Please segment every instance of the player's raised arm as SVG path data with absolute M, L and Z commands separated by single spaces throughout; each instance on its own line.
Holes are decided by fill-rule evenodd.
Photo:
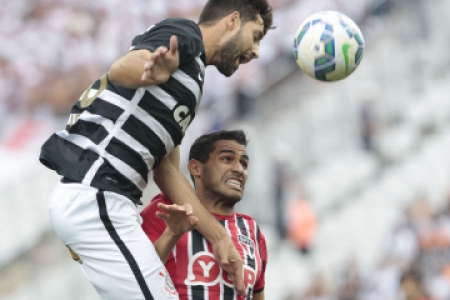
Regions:
M 188 204 L 182 205 L 175 205 L 177 204 L 167 205 L 162 203 L 158 203 L 157 207 L 161 210 L 156 212 L 156 216 L 164 220 L 167 227 L 160 237 L 154 242 L 155 249 L 163 263 L 166 263 L 168 257 L 178 241 L 184 233 L 193 230 L 198 223 L 198 218 L 194 216 L 192 206 Z
M 158 85 L 164 83 L 168 80 L 172 73 L 176 71 L 179 65 L 179 60 L 178 41 L 176 36 L 171 36 L 169 48 L 162 46 L 153 51 L 146 49 L 141 49 L 128 52 L 128 53 L 114 62 L 109 71 L 109 79 L 114 83 L 131 88 L 137 88 L 149 85 Z
M 154 169 L 154 180 L 163 193 L 176 204 L 181 205 L 188 203 L 192 206 L 195 215 L 199 220 L 196 228 L 212 245 L 214 254 L 221 267 L 225 270 L 233 281 L 236 291 L 241 295 L 246 295 L 243 278 L 243 264 L 242 259 L 235 247 L 229 235 L 219 222 L 211 215 L 201 203 L 192 187 L 179 169 L 180 157 L 179 146 L 164 158 L 158 167 Z

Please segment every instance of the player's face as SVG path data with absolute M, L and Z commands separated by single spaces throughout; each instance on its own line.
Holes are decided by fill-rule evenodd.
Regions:
M 211 153 L 208 161 L 203 167 L 202 184 L 206 192 L 213 194 L 224 200 L 229 204 L 233 204 L 241 200 L 244 190 L 247 177 L 247 170 L 249 159 L 246 151 L 246 147 L 233 140 L 222 140 L 215 143 L 216 148 L 215 151 Z
M 225 76 L 230 76 L 238 69 L 240 64 L 244 64 L 259 57 L 259 43 L 263 36 L 264 24 L 260 14 L 255 21 L 248 21 L 240 27 L 237 33 L 233 36 L 221 47 L 220 54 L 220 62 L 217 66 L 217 69 Z

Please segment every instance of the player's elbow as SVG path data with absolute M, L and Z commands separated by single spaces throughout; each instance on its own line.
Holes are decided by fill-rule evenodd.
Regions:
M 120 75 L 122 67 L 119 59 L 112 64 L 110 68 L 108 77 L 110 81 L 116 83 L 120 81 Z

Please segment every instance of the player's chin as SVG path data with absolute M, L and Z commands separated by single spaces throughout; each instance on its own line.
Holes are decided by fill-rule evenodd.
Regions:
M 237 71 L 235 70 L 234 70 L 230 71 L 232 70 L 228 70 L 220 73 L 226 77 L 230 77 Z
M 225 66 L 218 66 L 217 68 L 220 73 L 225 76 L 228 77 L 232 76 L 237 70 L 239 67 L 239 63 L 236 67 L 236 65 L 230 65 L 232 64 Z
M 233 190 L 227 190 L 227 191 L 223 193 L 223 195 L 228 201 L 229 202 L 235 203 L 239 202 L 242 198 L 243 194 L 243 191 Z

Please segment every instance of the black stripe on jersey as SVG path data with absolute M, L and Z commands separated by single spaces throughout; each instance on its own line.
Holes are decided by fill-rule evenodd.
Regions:
M 149 171 L 147 166 L 138 153 L 118 139 L 113 137 L 108 145 L 105 150 L 110 154 L 118 158 L 139 173 L 143 179 L 148 183 L 147 179 Z
M 234 288 L 223 285 L 224 291 L 223 296 L 223 300 L 234 300 L 235 295 L 235 291 Z
M 70 114 L 81 114 L 85 109 L 82 108 L 78 105 L 80 105 L 80 101 L 78 101 L 73 107 L 72 105 L 72 110 L 71 108 Z
M 101 125 L 94 123 L 78 119 L 78 121 L 66 130 L 70 133 L 77 134 L 85 137 L 89 139 L 97 145 L 108 136 L 108 131 Z
M 84 109 L 79 106 L 80 101 L 79 101 L 72 106 L 70 113 L 71 115 L 68 124 L 66 124 L 65 128 L 68 132 L 71 126 L 70 122 L 72 122 L 72 115 L 79 115 L 86 109 Z
M 241 217 L 237 217 L 237 223 L 238 227 L 240 230 L 240 234 L 243 235 L 248 236 L 248 232 L 244 222 L 244 219 Z
M 109 162 L 105 160 L 103 164 L 100 167 L 92 181 L 90 186 L 94 186 L 98 188 L 118 193 L 119 194 L 131 199 L 135 204 L 142 205 L 140 198 L 142 197 L 142 191 L 131 181 L 127 177 L 123 175 L 112 166 L 111 166 Z
M 49 168 L 56 171 L 58 174 L 80 183 L 83 180 L 84 176 L 94 163 L 100 156 L 91 150 L 86 150 L 70 142 L 55 134 L 53 134 L 44 144 L 42 147 L 39 161 Z
M 246 255 L 248 266 L 255 270 L 256 270 L 255 250 L 253 246 L 253 248 L 247 245 L 243 245 L 245 249 L 249 249 L 250 252 L 249 255 Z M 237 218 L 237 224 L 241 232 L 241 234 L 247 237 L 251 240 L 252 240 L 251 235 L 245 224 L 244 218 L 240 216 L 238 217 Z
M 252 300 L 253 298 L 253 289 L 251 288 L 249 288 L 248 294 L 246 299 L 248 300 Z
M 146 91 L 142 101 L 137 105 L 149 114 L 162 125 L 171 136 L 175 144 L 180 144 L 183 137 L 183 134 L 179 125 L 173 117 L 172 111 L 164 104 L 150 93 Z
M 108 79 L 108 84 L 106 89 L 114 93 L 119 95 L 124 98 L 130 101 L 131 101 L 134 96 L 136 92 L 136 89 L 132 89 L 119 85 L 117 85 L 109 81 L 109 77 Z
M 191 230 L 192 246 L 192 255 L 194 255 L 199 252 L 204 251 L 205 251 L 203 241 L 203 237 L 198 231 L 194 230 L 192 232 Z M 191 287 L 192 295 L 192 299 L 199 300 L 205 300 L 205 287 L 201 285 L 195 285 Z
M 261 241 L 260 240 L 260 229 L 258 225 L 256 225 L 255 235 L 257 240 L 257 244 L 256 247 L 258 247 L 258 252 L 261 257 L 260 250 L 260 245 Z
M 197 104 L 195 96 L 187 87 L 177 80 L 172 77 L 171 76 L 167 82 L 158 86 L 161 88 L 167 93 L 177 100 L 177 102 L 186 105 L 189 109 L 192 115 L 194 114 L 196 105 Z M 192 77 L 192 75 L 189 76 Z
M 99 98 L 96 98 L 89 107 L 85 109 L 90 112 L 92 114 L 99 115 L 114 122 L 115 122 L 124 111 L 120 108 L 114 105 Z M 81 103 L 79 102 L 76 104 L 78 105 Z
M 107 77 L 107 82 L 106 89 L 114 93 L 119 95 L 124 98 L 130 101 L 134 96 L 136 92 L 136 89 L 132 89 L 124 87 L 125 86 L 117 85 L 115 84 L 110 81 L 108 75 L 106 75 Z M 97 79 L 92 85 L 91 88 L 94 89 L 98 90 L 100 87 L 101 83 L 101 79 Z
M 104 226 L 111 238 L 117 246 L 122 254 L 129 265 L 131 269 L 146 300 L 154 300 L 152 295 L 137 262 L 131 252 L 123 241 L 120 237 L 113 225 L 111 220 L 108 214 L 104 193 L 101 189 L 96 195 L 99 208 L 99 215 L 102 222 Z
M 127 121 L 123 124 L 122 129 L 130 135 L 142 145 L 147 148 L 154 157 L 155 160 L 153 168 L 154 168 L 160 163 L 162 159 L 166 154 L 165 145 L 155 133 L 146 125 L 134 116 L 131 114 Z
M 247 254 L 246 255 L 247 265 L 251 268 L 256 271 L 256 266 L 255 251 L 254 247 L 253 249 L 249 246 L 248 245 L 244 245 L 245 250 L 246 249 L 250 249 L 250 251 L 251 255 Z M 250 230 L 247 230 L 247 228 L 245 224 L 245 221 L 243 217 L 237 217 L 237 223 L 240 230 L 242 234 L 246 236 L 251 240 L 252 240 Z M 252 293 L 252 289 L 250 288 L 247 295 L 246 300 L 251 300 Z
M 99 79 L 97 79 L 90 87 L 90 88 L 98 90 L 99 89 L 101 84 L 101 80 Z M 102 75 L 101 77 L 103 77 Z

